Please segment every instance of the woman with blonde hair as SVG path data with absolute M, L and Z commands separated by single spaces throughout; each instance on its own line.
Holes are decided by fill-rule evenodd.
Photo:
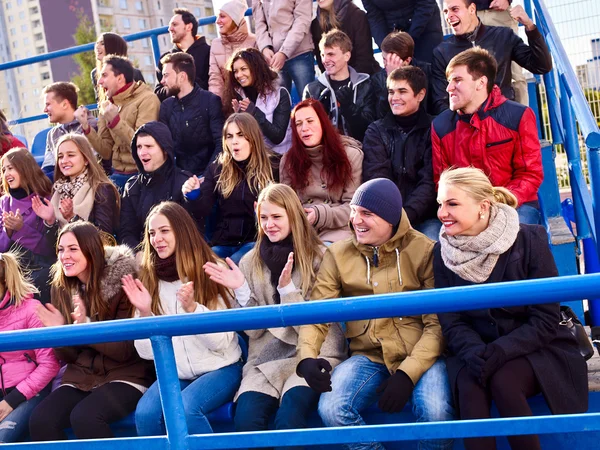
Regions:
M 239 267 L 228 258 L 229 269 L 213 263 L 207 263 L 204 267 L 211 279 L 234 291 L 237 303 L 242 307 L 248 307 L 302 302 L 308 299 L 322 259 L 323 246 L 313 227 L 309 224 L 300 201 L 291 187 L 281 184 L 272 184 L 262 191 L 257 201 L 256 212 L 259 222 L 257 244 L 242 260 Z M 249 348 L 248 361 L 244 367 L 241 386 L 236 396 L 237 405 L 235 419 L 236 431 L 255 431 L 267 429 L 270 415 L 275 414 L 275 425 L 277 429 L 303 428 L 307 426 L 307 416 L 316 409 L 320 394 L 310 388 L 304 379 L 296 374 L 297 359 L 296 354 L 299 327 L 285 327 L 246 331 L 249 337 Z M 321 351 L 321 357 L 330 365 L 329 370 L 346 358 L 346 342 L 338 324 L 331 327 Z
M 278 157 L 265 147 L 263 137 L 258 124 L 252 116 L 246 113 L 234 113 L 226 121 L 223 128 L 223 149 L 215 161 L 208 166 L 201 188 L 199 179 L 193 175 L 182 187 L 183 194 L 190 200 L 196 199 L 194 206 L 194 215 L 206 217 L 211 213 L 214 204 L 217 204 L 217 215 L 211 245 L 214 252 L 222 258 L 229 257 L 238 264 L 243 255 L 253 248 L 256 235 L 254 204 L 261 190 L 278 178 Z
M 136 308 L 135 317 L 146 317 L 152 315 L 200 314 L 230 308 L 231 292 L 208 278 L 203 269 L 205 262 L 216 263 L 218 259 L 202 238 L 193 220 L 182 206 L 172 202 L 163 202 L 153 208 L 147 217 L 142 248 L 143 255 L 138 281 L 130 275 L 123 278 L 123 287 L 132 305 Z M 190 434 L 203 434 L 214 432 L 205 415 L 232 400 L 239 386 L 242 370 L 241 351 L 235 331 L 219 333 L 174 337 L 173 342 L 185 413 Z M 154 383 L 141 399 L 136 410 L 136 424 L 138 435 L 143 436 L 166 434 L 160 399 L 158 384 Z M 154 360 L 150 339 L 136 340 L 135 345 L 139 355 L 146 360 Z
M 107 176 L 97 161 L 90 143 L 84 135 L 69 133 L 59 139 L 56 148 L 55 182 L 53 188 L 53 195 L 49 206 L 41 204 L 37 205 L 38 212 L 48 225 L 64 226 L 68 222 L 79 220 L 85 220 L 97 226 L 101 230 L 113 236 L 118 230 L 119 224 L 120 197 L 117 189 Z
M 59 370 L 59 365 L 52 350 L 47 347 L 33 350 L 5 352 L 0 352 L 1 369 L 2 373 L 0 397 L 0 443 L 18 442 L 26 434 L 31 413 L 35 408 L 50 391 L 50 383 Z M 44 326 L 35 314 L 40 303 L 32 296 L 37 290 L 22 268 L 17 254 L 10 252 L 0 253 L 0 332 L 40 328 Z
M 588 409 L 587 367 L 575 339 L 566 326 L 560 326 L 560 304 L 552 303 L 437 314 L 451 355 L 447 360 L 449 378 L 461 419 L 489 418 L 492 399 L 502 417 L 532 416 L 527 399 L 541 392 L 553 414 L 583 413 Z M 438 217 L 443 225 L 439 241 L 434 248 L 434 271 L 436 288 L 552 277 L 558 274 L 543 226 L 519 224 L 516 197 L 505 188 L 493 186 L 481 170 L 472 167 L 444 170 L 440 177 L 438 193 Z M 507 437 L 512 449 L 540 449 L 540 443 L 537 435 Z M 495 437 L 465 439 L 465 449 L 496 449 Z

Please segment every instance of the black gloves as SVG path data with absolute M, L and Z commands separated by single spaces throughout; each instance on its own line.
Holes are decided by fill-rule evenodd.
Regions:
M 339 88 L 336 92 L 336 98 L 340 106 L 340 108 L 344 109 L 352 105 L 354 101 L 354 94 L 351 81 L 347 86 L 343 86 Z
M 322 104 L 325 109 L 328 115 L 329 114 L 331 110 L 331 93 L 330 89 L 326 89 L 321 92 L 321 93 L 318 99 L 318 101 Z
M 486 347 L 485 345 L 481 345 L 473 350 L 470 355 L 465 358 L 466 367 L 469 372 L 478 382 L 481 378 L 482 369 L 485 363 L 485 359 L 483 357 Z
M 299 363 L 296 370 L 297 374 L 305 379 L 308 385 L 315 391 L 319 393 L 327 392 L 332 390 L 331 385 L 331 377 L 330 373 L 332 370 L 331 364 L 327 360 L 320 358 L 317 359 L 313 358 L 306 358 Z
M 381 410 L 389 413 L 400 412 L 404 407 L 410 398 L 414 388 L 413 382 L 407 374 L 401 370 L 397 370 L 391 377 L 386 380 L 378 387 L 376 392 L 381 394 L 378 405 Z
M 481 370 L 481 374 L 480 381 L 482 386 L 486 386 L 487 382 L 492 375 L 506 363 L 506 355 L 503 349 L 497 344 L 492 343 L 487 345 L 486 349 L 483 355 L 485 362 Z

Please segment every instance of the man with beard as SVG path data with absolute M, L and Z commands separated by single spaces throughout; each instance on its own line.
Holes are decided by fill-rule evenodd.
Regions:
M 196 70 L 195 81 L 202 89 L 208 89 L 208 78 L 210 51 L 210 45 L 208 45 L 204 36 L 197 35 L 198 29 L 198 22 L 195 16 L 186 8 L 177 8 L 172 11 L 174 15 L 170 20 L 168 30 L 174 47 L 170 52 L 164 55 L 182 52 L 192 55 Z M 168 97 L 165 87 L 161 83 L 163 72 L 162 62 L 159 62 L 157 70 L 157 84 L 154 91 L 162 102 Z
M 193 57 L 183 52 L 166 54 L 161 60 L 163 71 L 162 84 L 168 97 L 161 105 L 159 116 L 159 120 L 168 126 L 173 137 L 175 160 L 176 166 L 201 176 L 207 166 L 220 152 L 222 148 L 221 135 L 224 121 L 222 113 L 220 97 L 194 84 L 196 70 Z

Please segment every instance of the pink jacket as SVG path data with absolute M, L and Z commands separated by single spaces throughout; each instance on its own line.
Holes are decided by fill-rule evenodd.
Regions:
M 0 369 L 2 373 L 2 390 L 14 387 L 28 400 L 38 394 L 56 375 L 59 369 L 59 364 L 55 357 L 52 349 L 21 350 L 8 352 L 0 352 Z M 7 306 L 10 301 L 11 294 L 7 291 L 5 296 L 0 302 L 0 332 L 44 327 L 36 315 L 36 310 L 40 303 L 31 296 L 26 298 L 18 308 L 13 305 Z

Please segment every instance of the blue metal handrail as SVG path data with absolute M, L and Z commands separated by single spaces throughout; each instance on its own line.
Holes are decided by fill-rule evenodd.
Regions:
M 600 431 L 600 413 L 549 417 L 537 417 L 415 424 L 380 425 L 337 429 L 336 428 L 188 436 L 176 369 L 171 336 L 232 331 L 243 329 L 259 329 L 316 323 L 322 323 L 475 309 L 563 301 L 600 296 L 600 274 L 595 274 L 433 290 L 370 296 L 209 312 L 202 314 L 124 320 L 0 333 L 0 351 L 24 350 L 33 348 L 67 346 L 147 338 L 151 337 L 168 437 L 137 438 L 51 443 L 43 443 L 44 448 L 64 448 L 76 444 L 78 449 L 113 448 L 130 448 L 133 443 L 144 445 L 145 449 L 232 448 L 254 448 L 263 447 L 377 441 L 392 441 L 440 438 L 594 431 Z M 25 448 L 38 448 L 39 444 L 15 444 Z

